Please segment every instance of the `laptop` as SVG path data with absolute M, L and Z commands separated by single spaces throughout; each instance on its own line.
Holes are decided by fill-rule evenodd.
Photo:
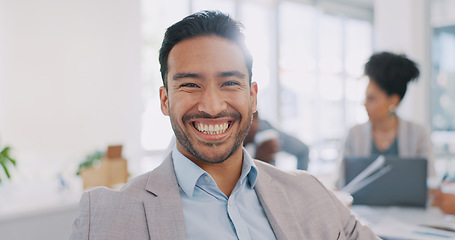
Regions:
M 345 167 L 345 181 L 349 186 L 350 192 L 354 199 L 353 204 L 375 205 L 386 206 L 400 206 L 425 207 L 427 199 L 427 159 L 418 157 L 412 158 L 402 158 L 395 156 L 381 156 L 379 157 L 347 157 L 344 159 Z M 359 180 L 360 175 L 365 178 Z M 358 185 L 353 187 L 352 185 Z

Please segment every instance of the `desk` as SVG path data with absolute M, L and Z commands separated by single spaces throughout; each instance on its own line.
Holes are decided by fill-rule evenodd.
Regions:
M 382 207 L 358 205 L 351 206 L 351 211 L 358 217 L 361 222 L 367 225 L 378 235 L 385 239 L 396 240 L 430 240 L 447 239 L 445 240 L 455 239 L 455 232 L 440 230 L 422 226 L 424 225 L 430 225 L 450 228 L 455 229 L 455 216 L 443 214 L 439 209 L 434 207 L 425 208 L 387 207 Z

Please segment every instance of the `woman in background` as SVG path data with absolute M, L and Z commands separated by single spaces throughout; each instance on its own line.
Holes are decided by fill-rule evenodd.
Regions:
M 415 62 L 407 58 L 403 55 L 399 55 L 387 52 L 380 52 L 372 55 L 365 66 L 364 73 L 369 78 L 369 82 L 366 91 L 365 107 L 368 114 L 369 120 L 365 123 L 352 127 L 347 134 L 342 151 L 341 158 L 346 157 L 363 157 L 385 155 L 393 155 L 403 157 L 425 157 L 428 161 L 428 176 L 434 176 L 433 159 L 429 134 L 422 126 L 405 120 L 396 115 L 396 110 L 405 95 L 408 83 L 416 79 L 420 74 Z M 340 167 L 340 178 L 337 184 L 339 188 L 345 185 L 343 171 Z

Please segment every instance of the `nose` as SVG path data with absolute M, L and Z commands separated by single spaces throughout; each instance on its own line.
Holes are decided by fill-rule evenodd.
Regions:
M 227 105 L 226 100 L 223 96 L 223 95 L 220 91 L 220 90 L 215 87 L 209 87 L 211 88 L 206 88 L 203 92 L 199 103 L 198 104 L 198 109 L 199 111 L 207 113 L 213 116 L 215 116 L 219 113 L 225 110 L 226 110 Z

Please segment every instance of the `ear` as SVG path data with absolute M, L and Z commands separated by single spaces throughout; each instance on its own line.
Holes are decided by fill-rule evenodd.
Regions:
M 165 87 L 163 86 L 161 86 L 159 90 L 160 98 L 161 112 L 162 110 L 163 115 L 168 116 L 169 116 L 169 106 L 168 93 Z
M 256 82 L 252 82 L 250 88 L 250 95 L 252 106 L 252 111 L 253 113 L 257 111 L 257 100 L 258 86 Z

